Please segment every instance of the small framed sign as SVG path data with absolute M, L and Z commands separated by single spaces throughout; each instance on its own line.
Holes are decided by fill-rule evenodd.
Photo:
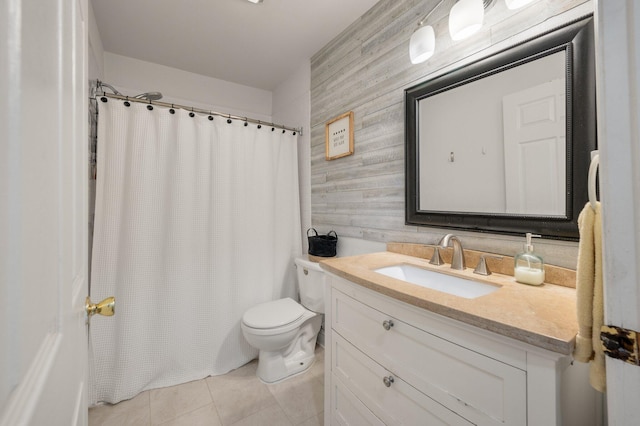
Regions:
M 353 125 L 354 116 L 352 110 L 335 118 L 326 123 L 325 128 L 326 160 L 332 160 L 354 154 Z

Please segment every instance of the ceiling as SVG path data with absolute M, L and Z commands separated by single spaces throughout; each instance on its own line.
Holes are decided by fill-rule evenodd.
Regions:
M 286 79 L 314 54 L 374 5 L 379 0 L 265 0 L 260 4 L 253 4 L 246 0 L 91 0 L 102 41 L 105 51 L 232 82 L 271 91 Z

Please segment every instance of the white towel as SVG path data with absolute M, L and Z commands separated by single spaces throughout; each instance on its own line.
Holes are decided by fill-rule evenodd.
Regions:
M 590 371 L 590 382 L 595 389 L 604 393 L 606 389 L 606 377 L 604 356 L 599 337 L 603 319 L 602 251 L 602 231 L 600 207 L 600 203 L 596 202 L 594 209 L 590 203 L 586 204 L 579 216 L 578 221 L 580 236 L 576 280 L 577 300 L 577 316 L 579 328 L 573 357 L 579 362 L 591 362 Z

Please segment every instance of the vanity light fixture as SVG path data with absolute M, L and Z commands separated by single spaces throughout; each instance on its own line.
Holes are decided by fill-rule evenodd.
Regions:
M 432 26 L 424 24 L 431 15 L 445 0 L 441 0 L 418 24 L 418 27 L 411 36 L 409 49 L 411 64 L 418 64 L 424 62 L 434 54 L 435 50 L 435 33 Z
M 482 27 L 484 16 L 484 7 L 483 0 L 459 0 L 451 9 L 449 16 L 449 30 L 452 40 L 456 41 L 465 39 L 477 32 Z
M 412 34 L 410 41 L 410 59 L 413 64 L 418 64 L 423 62 L 430 58 L 435 53 L 435 33 L 432 26 L 426 25 L 428 26 L 421 26 Z
M 483 23 L 485 10 L 489 8 L 496 0 L 458 0 L 453 6 L 449 13 L 449 30 L 452 40 L 456 41 L 464 39 L 470 36 L 479 30 Z M 435 33 L 432 25 L 423 25 L 432 13 L 440 7 L 446 0 L 441 0 L 418 24 L 418 28 L 415 30 L 410 39 L 409 53 L 412 64 L 418 64 L 423 62 L 430 58 L 435 52 Z M 535 0 L 505 0 L 507 5 L 511 2 L 515 4 L 525 4 Z

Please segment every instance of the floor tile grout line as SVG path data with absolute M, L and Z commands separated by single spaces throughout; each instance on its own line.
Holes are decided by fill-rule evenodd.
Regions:
M 151 409 L 149 413 L 149 418 L 151 426 L 162 426 L 162 425 L 178 419 L 189 414 L 190 414 L 207 406 L 213 404 L 216 409 L 216 415 L 218 410 L 212 395 L 205 377 L 205 378 L 194 380 L 173 386 L 169 386 L 169 388 L 174 387 L 178 387 L 190 383 L 203 382 L 209 392 L 210 403 L 199 406 L 192 409 L 177 416 L 170 419 L 165 419 L 163 422 L 155 424 L 152 422 L 151 415 Z M 149 393 L 149 403 L 151 398 Z M 160 389 L 167 389 L 165 388 L 157 388 Z
M 164 419 L 166 420 L 158 425 L 165 424 L 169 422 L 174 421 L 182 417 L 190 414 L 211 404 L 215 410 L 219 423 L 222 424 L 222 420 L 220 416 L 219 410 L 210 385 L 208 379 L 215 376 L 209 376 L 195 381 L 204 381 L 208 391 L 211 402 L 191 410 L 171 419 Z M 276 403 L 271 406 L 277 405 L 290 423 L 294 426 L 301 424 L 316 416 L 320 415 L 322 411 L 315 414 L 299 422 L 295 423 L 292 417 L 289 415 L 271 387 L 267 386 L 269 393 L 273 398 Z M 146 402 L 145 400 L 146 409 L 142 409 L 147 413 L 148 424 L 152 425 L 151 412 L 151 390 L 146 390 L 141 393 L 146 393 Z M 324 386 L 324 377 L 317 375 L 310 375 L 301 381 L 311 383 L 315 382 L 319 385 Z M 235 420 L 238 422 L 261 411 L 261 410 L 256 411 L 256 412 L 249 414 L 241 419 Z M 319 361 L 316 359 L 310 369 L 316 367 L 314 366 Z M 325 348 L 320 349 L 316 347 L 316 353 L 320 350 L 324 352 Z M 302 376 L 311 372 L 309 371 L 305 371 Z M 103 423 L 110 421 L 107 417 Z M 322 363 L 324 368 L 324 356 L 323 356 Z
M 210 405 L 213 405 L 215 409 L 217 418 L 218 418 L 220 424 L 222 424 L 217 408 L 214 402 L 213 401 L 209 404 L 207 404 L 189 411 L 181 414 L 175 418 L 169 419 L 163 422 L 156 425 L 151 425 L 154 426 L 161 426 L 170 422 L 180 419 L 180 418 L 188 415 L 196 411 L 204 408 Z M 149 415 L 150 417 L 150 412 Z

